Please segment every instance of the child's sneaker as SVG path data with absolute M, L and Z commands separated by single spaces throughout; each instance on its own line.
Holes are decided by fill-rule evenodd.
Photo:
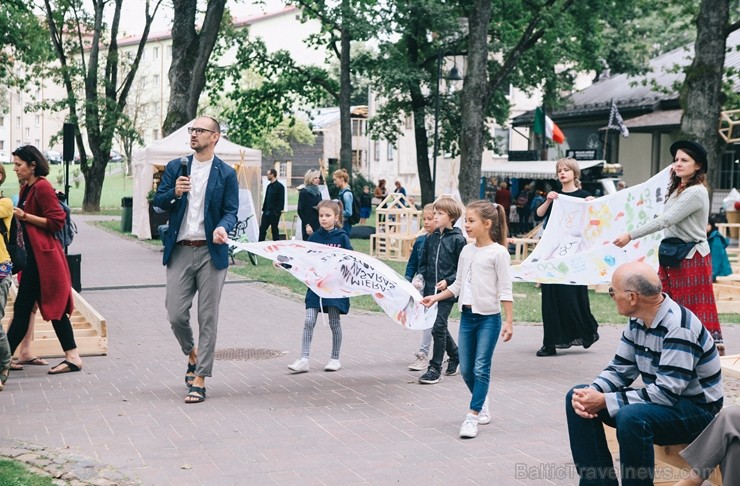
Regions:
M 337 359 L 330 359 L 330 360 L 326 365 L 324 369 L 324 371 L 337 371 L 342 368 L 341 367 L 340 361 Z
M 459 372 L 459 360 L 450 358 L 447 361 L 448 364 L 444 374 L 448 376 L 453 376 L 458 374 Z
M 422 371 L 428 367 L 427 356 L 424 352 L 419 352 L 415 354 L 416 360 L 408 366 L 408 369 L 412 371 Z
M 419 378 L 419 383 L 424 384 L 434 384 L 439 383 L 442 379 L 441 372 L 431 367 L 429 367 L 426 373 Z
M 309 371 L 309 358 L 301 358 L 296 360 L 296 361 L 287 367 L 295 373 L 303 373 Z
M 481 410 L 478 415 L 478 424 L 485 425 L 490 423 L 491 419 L 490 411 L 489 406 L 489 400 L 487 396 Z
M 461 438 L 473 438 L 477 436 L 478 430 L 478 417 L 471 413 L 468 413 L 465 420 L 462 425 L 460 429 L 460 434 L 459 434 Z

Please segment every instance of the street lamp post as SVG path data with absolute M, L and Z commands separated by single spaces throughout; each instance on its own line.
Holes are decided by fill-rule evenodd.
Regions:
M 433 170 L 432 177 L 434 198 L 436 198 L 437 164 L 437 160 L 439 148 L 439 116 L 440 94 L 440 84 L 442 77 L 442 64 L 444 53 L 441 49 L 437 55 L 437 77 L 435 91 L 435 101 L 434 115 Z M 463 79 L 455 65 L 444 79 L 448 80 L 459 81 Z

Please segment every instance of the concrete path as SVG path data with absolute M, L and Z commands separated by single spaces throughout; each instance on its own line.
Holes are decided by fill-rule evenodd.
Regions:
M 165 277 L 160 248 L 122 238 L 88 224 L 89 218 L 76 216 L 80 231 L 71 250 L 82 255 L 82 294 L 108 321 L 110 355 L 85 358 L 83 372 L 56 376 L 46 375 L 47 368 L 27 366 L 25 371 L 14 372 L 0 396 L 0 446 L 7 447 L 16 441 L 91 458 L 144 485 L 347 484 L 423 484 L 576 485 L 564 420 L 564 396 L 570 385 L 590 381 L 612 357 L 621 328 L 604 325 L 600 341 L 590 349 L 565 351 L 553 358 L 535 358 L 541 339 L 540 326 L 517 326 L 511 343 L 500 343 L 494 356 L 491 398 L 494 420 L 481 428 L 477 439 L 463 441 L 457 436 L 470 396 L 460 376 L 449 377 L 437 385 L 420 386 L 416 381 L 420 373 L 406 371 L 421 335 L 402 329 L 383 315 L 352 311 L 343 320 L 342 370 L 333 374 L 321 371 L 329 357 L 331 336 L 327 325 L 316 326 L 309 374 L 289 375 L 287 367 L 299 354 L 304 310 L 302 299 L 273 291 L 263 285 L 232 278 L 223 291 L 218 349 L 237 358 L 251 350 L 274 350 L 277 357 L 269 359 L 220 359 L 207 382 L 208 398 L 204 404 L 185 404 L 185 363 L 168 325 L 164 307 Z M 740 332 L 736 326 L 724 327 L 728 353 L 740 353 Z

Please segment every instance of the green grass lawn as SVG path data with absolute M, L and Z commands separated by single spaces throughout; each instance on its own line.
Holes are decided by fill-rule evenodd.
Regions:
M 39 475 L 31 472 L 19 463 L 7 460 L 0 460 L 0 484 L 4 486 L 52 486 L 54 483 L 51 477 Z
M 306 286 L 294 278 L 287 272 L 275 269 L 269 260 L 257 256 L 258 264 L 255 266 L 250 263 L 245 253 L 236 254 L 237 265 L 233 265 L 230 270 L 236 274 L 249 279 L 262 282 L 289 290 L 294 294 L 296 299 L 302 299 L 305 294 Z M 514 293 L 514 322 L 541 323 L 541 293 L 534 283 L 522 283 L 516 282 L 513 287 Z M 627 320 L 618 314 L 611 298 L 605 293 L 596 293 L 592 289 L 589 293 L 592 314 L 600 324 L 623 324 Z M 370 295 L 351 298 L 353 308 L 372 311 L 383 312 Z M 369 240 L 352 239 L 351 243 L 356 251 L 369 254 L 370 246 Z M 95 222 L 95 224 L 110 231 L 120 234 L 120 222 L 116 221 Z M 720 322 L 724 324 L 740 323 L 740 314 L 720 314 Z M 401 275 L 405 273 L 406 262 L 388 261 L 383 261 Z M 456 306 L 451 313 L 452 318 L 459 319 L 459 312 Z M 160 240 L 148 240 L 152 245 L 161 246 Z M 135 236 L 128 234 L 124 237 L 136 239 Z M 289 219 L 286 214 L 286 220 L 290 222 L 293 218 Z

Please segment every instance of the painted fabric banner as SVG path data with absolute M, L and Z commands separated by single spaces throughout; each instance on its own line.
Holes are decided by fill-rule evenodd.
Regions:
M 630 242 L 625 248 L 619 248 L 611 242 L 618 236 L 640 227 L 662 213 L 669 180 L 670 166 L 643 183 L 591 201 L 560 195 L 554 202 L 548 223 L 541 239 L 532 253 L 519 265 L 511 266 L 512 279 L 516 281 L 584 285 L 609 283 L 613 272 L 621 264 L 633 261 L 643 261 L 658 270 L 658 247 L 664 233 L 660 231 Z
M 305 284 L 319 296 L 325 298 L 335 298 L 371 295 L 381 308 L 396 322 L 409 329 L 420 330 L 431 328 L 436 318 L 436 305 L 427 310 L 420 302 L 422 297 L 419 292 L 413 285 L 384 263 L 370 256 L 357 252 L 305 241 L 285 241 L 246 243 L 229 240 L 228 244 L 233 245 L 236 249 L 250 252 L 271 260 L 275 262 Z

